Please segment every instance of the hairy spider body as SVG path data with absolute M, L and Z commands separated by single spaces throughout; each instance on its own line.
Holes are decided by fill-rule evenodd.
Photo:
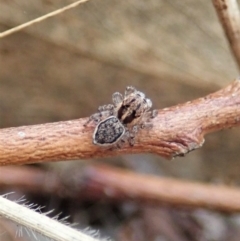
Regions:
M 97 125 L 93 134 L 93 143 L 97 145 L 104 146 L 118 146 L 127 139 L 130 145 L 134 145 L 135 141 L 135 136 L 140 128 L 151 128 L 152 126 L 151 119 L 158 115 L 156 110 L 151 111 L 152 104 L 151 100 L 146 98 L 144 93 L 137 91 L 134 87 L 130 86 L 125 89 L 124 96 L 117 92 L 113 94 L 112 98 L 113 104 L 103 105 L 98 108 L 98 113 L 93 114 L 85 124 L 86 126 L 89 122 L 94 121 Z

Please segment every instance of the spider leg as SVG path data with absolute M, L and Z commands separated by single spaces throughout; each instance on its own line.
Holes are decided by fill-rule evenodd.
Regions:
M 96 123 L 98 123 L 101 119 L 101 113 L 96 113 L 92 115 L 91 115 L 88 120 L 84 123 L 84 126 L 86 126 L 92 121 Z
M 91 122 L 93 121 L 96 125 L 99 121 L 100 121 L 104 119 L 104 118 L 108 118 L 109 116 L 113 115 L 113 105 L 103 105 L 105 106 L 101 106 L 97 109 L 99 109 L 99 112 L 92 115 L 91 115 L 84 125 L 85 126 L 86 126 Z
M 152 110 L 154 111 L 150 111 L 146 112 L 144 116 L 143 115 L 143 120 L 145 120 L 143 124 L 141 124 L 141 128 L 144 129 L 150 129 L 154 126 L 153 125 L 150 121 L 157 116 L 158 112 L 157 110 Z
M 151 109 L 152 105 L 152 101 L 149 99 L 145 98 L 144 100 L 145 100 L 146 109 L 149 110 Z
M 140 99 L 145 100 L 145 94 L 139 91 L 136 91 L 136 96 Z
M 114 105 L 110 104 L 106 104 L 108 105 L 103 105 L 98 107 L 98 111 L 100 112 L 107 111 L 113 111 L 114 107 Z
M 147 122 L 141 125 L 142 130 L 143 129 L 151 129 L 153 126 L 153 124 L 149 122 Z
M 152 119 L 156 117 L 158 113 L 158 111 L 156 110 L 151 110 L 153 111 L 149 111 L 145 112 L 144 118 L 147 122 L 151 120 L 149 119 Z
M 100 117 L 100 120 L 102 120 L 109 117 L 113 115 L 113 111 L 111 110 L 105 110 L 107 111 L 103 111 L 99 113 Z
M 137 91 L 134 87 L 130 86 L 128 86 L 128 88 L 127 86 L 124 94 L 124 98 L 125 97 L 133 93 L 137 92 Z
M 126 128 L 125 133 L 122 138 L 121 141 L 123 143 L 125 143 L 128 139 L 130 137 L 130 133 L 128 129 L 129 128 Z
M 130 145 L 130 146 L 134 146 L 135 142 L 135 137 L 139 129 L 139 127 L 140 126 L 137 125 L 133 126 L 133 127 L 129 133 L 128 137 L 128 141 Z
M 141 97 L 140 95 L 137 100 L 136 98 L 135 105 L 134 104 L 133 109 L 135 112 L 135 117 L 138 117 L 142 116 L 151 109 L 152 105 L 152 103 L 150 99 L 145 98 L 143 92 Z
M 116 144 L 116 148 L 121 149 L 125 142 L 125 141 L 122 140 L 120 141 Z
M 140 126 L 137 125 L 133 126 L 131 133 L 133 136 L 134 134 L 134 138 L 137 133 L 138 133 L 139 129 L 139 127 Z
M 151 113 L 151 118 L 155 118 L 157 116 L 158 112 L 158 110 L 152 110 Z
M 112 100 L 115 107 L 119 105 L 121 102 L 122 104 L 123 98 L 122 94 L 118 93 L 120 92 L 115 92 L 112 96 Z

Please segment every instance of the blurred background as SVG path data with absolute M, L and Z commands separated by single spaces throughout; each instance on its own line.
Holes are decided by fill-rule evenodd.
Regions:
M 90 0 L 73 9 L 34 25 L 0 40 L 0 128 L 69 120 L 88 116 L 95 112 L 99 105 L 110 103 L 112 93 L 116 91 L 123 92 L 126 86 L 133 85 L 152 99 L 154 107 L 158 109 L 191 100 L 206 95 L 223 87 L 232 82 L 238 75 L 238 70 L 211 1 L 198 0 L 170 1 L 156 0 L 145 1 L 139 0 L 120 1 L 114 0 Z M 22 191 L 15 196 L 26 194 L 28 200 L 46 206 L 46 209 L 54 209 L 56 213 L 62 212 L 62 216 L 70 215 L 70 221 L 78 222 L 80 228 L 88 227 L 99 230 L 102 235 L 118 240 L 154 240 L 158 241 L 179 240 L 239 240 L 240 219 L 237 214 L 228 215 L 206 210 L 188 210 L 130 202 L 111 202 L 107 200 L 79 200 L 77 202 L 51 194 L 43 196 Z M 239 143 L 240 129 L 233 129 L 207 135 L 204 146 L 182 158 L 177 158 L 169 162 L 156 155 L 129 155 L 98 160 L 84 160 L 34 165 L 34 167 L 58 173 L 78 166 L 79 170 L 87 165 L 93 165 L 97 162 L 129 169 L 135 172 L 204 182 L 237 186 L 240 182 L 240 154 Z M 0 0 L 0 28 L 1 32 L 46 14 L 74 2 L 69 0 Z M 1 194 L 10 190 L 2 189 Z

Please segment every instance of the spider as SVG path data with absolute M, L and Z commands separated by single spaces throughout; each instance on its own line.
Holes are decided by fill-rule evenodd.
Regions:
M 117 145 L 119 147 L 128 139 L 129 144 L 133 146 L 135 142 L 134 138 L 140 128 L 151 128 L 152 126 L 151 119 L 157 115 L 157 110 L 151 110 L 152 104 L 151 100 L 146 98 L 144 93 L 137 91 L 133 86 L 128 86 L 125 91 L 124 96 L 118 92 L 115 92 L 112 97 L 113 104 L 109 104 L 98 107 L 98 112 L 90 116 L 88 120 L 84 125 L 86 126 L 89 122 L 94 121 L 97 125 L 93 134 L 93 143 L 100 146 L 113 146 Z

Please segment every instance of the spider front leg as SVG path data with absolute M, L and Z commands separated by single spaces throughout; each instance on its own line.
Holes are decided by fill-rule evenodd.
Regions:
M 108 118 L 110 116 L 114 115 L 114 105 L 110 104 L 106 104 L 108 105 L 105 105 L 98 107 L 98 109 L 101 121 L 103 118 Z
M 102 116 L 101 113 L 96 113 L 92 115 L 91 115 L 88 120 L 84 123 L 84 126 L 86 126 L 92 121 L 96 124 L 100 121 Z
M 124 97 L 126 97 L 131 94 L 135 92 L 136 94 L 137 91 L 134 87 L 130 86 L 128 86 L 128 88 L 127 86 L 124 94 Z
M 114 105 L 110 104 L 106 104 L 108 105 L 105 105 L 98 107 L 98 110 L 99 112 L 92 115 L 91 115 L 84 125 L 85 126 L 92 121 L 96 122 L 94 123 L 96 124 L 104 118 L 106 118 L 112 115 L 113 115 Z
M 115 92 L 112 96 L 112 100 L 115 107 L 122 103 L 123 102 L 123 98 L 122 94 L 118 93 L 120 92 Z
M 113 114 L 114 106 L 115 105 L 109 104 L 105 105 L 103 105 L 98 107 L 98 111 L 101 112 L 103 112 L 108 111 L 113 113 L 110 113 L 110 115 Z

